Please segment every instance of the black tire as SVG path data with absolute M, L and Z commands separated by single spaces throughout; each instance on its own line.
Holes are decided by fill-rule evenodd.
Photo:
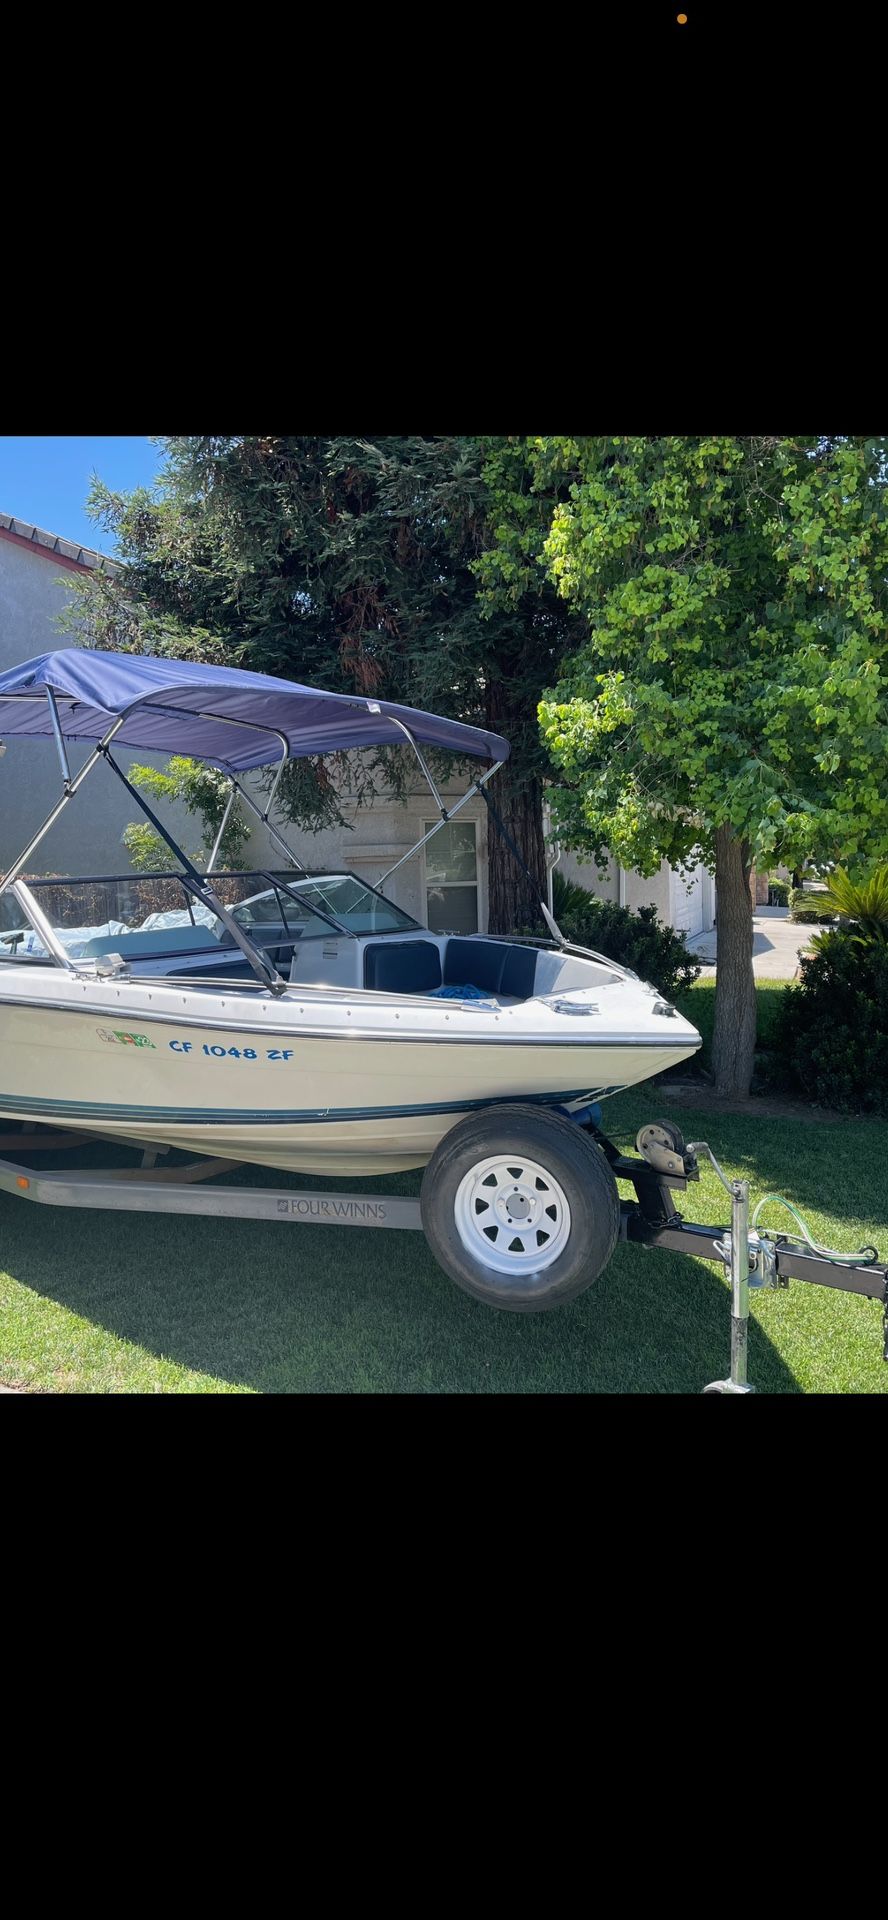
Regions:
M 573 1299 L 597 1279 L 611 1257 L 619 1235 L 620 1207 L 615 1179 L 600 1148 L 569 1118 L 525 1103 L 485 1108 L 454 1127 L 442 1140 L 425 1169 L 421 1192 L 422 1221 L 428 1244 L 442 1268 L 461 1288 L 487 1304 L 513 1312 L 543 1312 Z M 504 1273 L 486 1262 L 480 1228 L 478 1255 L 464 1241 L 457 1222 L 458 1199 L 475 1166 L 497 1155 L 514 1156 L 516 1169 L 525 1155 L 557 1182 L 570 1214 L 564 1247 L 542 1270 Z M 477 1199 L 463 1203 L 464 1231 L 475 1237 L 465 1217 L 476 1207 L 483 1218 L 484 1202 Z M 507 1247 L 507 1228 L 486 1230 Z M 555 1218 L 560 1204 L 553 1202 Z M 544 1186 L 539 1199 L 547 1199 Z

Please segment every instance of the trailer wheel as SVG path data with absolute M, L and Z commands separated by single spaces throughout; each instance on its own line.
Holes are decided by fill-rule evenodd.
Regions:
M 620 1213 L 616 1183 L 601 1149 L 570 1119 L 525 1103 L 484 1109 L 455 1126 L 439 1145 L 425 1170 L 421 1193 L 422 1222 L 429 1245 L 440 1265 L 460 1287 L 487 1304 L 517 1312 L 544 1311 L 576 1297 L 599 1276 L 612 1254 L 618 1236 Z

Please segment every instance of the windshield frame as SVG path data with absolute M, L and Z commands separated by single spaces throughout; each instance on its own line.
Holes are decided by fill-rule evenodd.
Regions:
M 302 939 L 330 938 L 330 933 L 303 933 L 290 923 L 284 902 L 288 899 L 301 906 L 306 914 L 336 935 L 349 939 L 382 938 L 424 931 L 420 923 L 352 869 L 326 869 L 320 872 L 294 874 L 257 867 L 239 870 L 215 871 L 203 876 L 215 890 L 234 880 L 256 880 L 276 900 L 287 939 L 274 945 L 296 947 Z M 64 962 L 56 946 L 63 947 L 64 924 L 57 924 L 41 911 L 47 926 L 35 925 L 30 905 L 40 906 L 40 893 L 45 888 L 116 887 L 154 881 L 175 882 L 180 887 L 191 924 L 195 924 L 190 902 L 200 894 L 188 874 L 167 869 L 112 875 L 59 875 L 31 876 L 21 887 L 31 895 L 30 902 L 19 897 L 17 882 L 10 890 L 55 962 L 75 971 L 88 962 L 77 961 L 65 950 Z M 385 929 L 356 929 L 343 924 L 323 892 L 323 884 L 350 879 L 358 890 L 358 899 L 373 897 L 398 916 L 403 924 Z M 42 960 L 40 955 L 23 954 L 12 944 L 17 928 L 10 928 L 6 934 L 0 931 L 0 963 L 25 964 Z M 263 949 L 253 937 L 250 926 L 238 921 L 239 932 L 261 953 Z M 226 910 L 234 916 L 242 900 Z M 48 944 L 47 928 L 56 938 Z M 324 900 L 327 911 L 318 902 Z

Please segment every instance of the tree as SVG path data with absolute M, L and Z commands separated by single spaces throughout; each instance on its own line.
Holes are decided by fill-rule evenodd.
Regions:
M 534 569 L 542 568 L 567 602 L 587 615 L 590 630 L 539 707 L 543 733 L 561 780 L 553 795 L 553 815 L 563 843 L 653 874 L 662 858 L 682 867 L 701 857 L 716 872 L 718 956 L 713 1064 L 719 1091 L 745 1094 L 751 1077 L 755 1032 L 750 875 L 752 864 L 883 857 L 888 847 L 888 534 L 885 438 L 611 438 L 503 441 L 489 447 L 485 477 L 496 505 L 494 542 L 479 564 L 488 604 L 496 610 L 525 595 Z
M 524 590 L 483 618 L 473 564 L 493 538 L 479 442 L 457 437 L 358 438 L 195 436 L 166 439 L 160 492 L 116 495 L 97 484 L 91 497 L 94 516 L 116 533 L 125 569 L 119 581 L 83 579 L 76 615 L 93 643 L 227 661 L 340 691 L 358 691 L 446 713 L 505 735 L 513 750 L 493 797 L 534 879 L 529 884 L 495 831 L 489 835 L 489 914 L 493 932 L 533 923 L 546 887 L 541 803 L 548 759 L 536 722 L 540 689 L 553 680 L 566 647 L 578 640 L 582 621 L 538 568 Z M 370 798 L 381 776 L 403 794 L 408 769 L 406 753 L 394 748 L 340 767 L 337 781 L 321 761 L 295 763 L 279 791 L 284 814 L 305 827 L 337 820 L 343 781 L 360 802 Z
M 188 812 L 199 816 L 203 827 L 203 845 L 191 857 L 203 866 L 210 854 L 225 813 L 230 791 L 229 783 L 220 771 L 184 756 L 173 755 L 163 770 L 135 763 L 128 774 L 132 784 L 148 793 L 153 800 L 182 803 Z M 123 836 L 132 864 L 137 871 L 149 871 L 165 867 L 168 861 L 168 848 L 160 835 L 146 820 L 127 826 Z M 232 808 L 221 839 L 215 870 L 236 870 L 240 868 L 251 829 L 236 808 Z

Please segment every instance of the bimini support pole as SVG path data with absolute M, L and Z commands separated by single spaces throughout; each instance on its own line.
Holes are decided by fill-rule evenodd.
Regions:
M 111 742 L 124 723 L 124 717 L 120 715 L 75 776 L 66 780 L 66 788 L 61 799 L 51 811 L 18 858 L 0 880 L 0 895 L 15 882 L 34 852 L 74 795 L 104 755 Z
M 505 762 L 496 762 L 481 776 L 473 782 L 466 794 L 451 807 L 443 812 L 443 817 L 405 854 L 382 874 L 376 882 L 377 887 L 381 888 L 384 883 L 394 872 L 423 847 L 477 794 L 482 794 L 487 783 L 502 766 Z
M 407 739 L 414 753 L 444 823 L 448 820 L 448 811 L 445 806 L 426 760 L 411 730 L 401 721 L 392 715 L 388 715 L 389 719 Z M 369 700 L 368 707 L 371 712 L 381 712 L 378 703 Z
M 222 817 L 216 838 L 209 856 L 206 870 L 209 875 L 214 871 L 222 840 L 236 797 L 236 790 L 232 781 L 231 790 Z
M 289 744 L 286 737 L 279 729 L 256 722 L 242 720 L 203 709 L 195 717 L 210 720 L 217 724 L 274 737 L 281 743 L 282 755 L 268 798 L 268 803 L 265 812 L 257 805 L 225 762 L 213 762 L 229 777 L 233 795 L 226 808 L 223 822 L 212 850 L 207 871 L 211 871 L 218 853 L 223 828 L 228 819 L 235 792 L 267 829 L 270 836 L 299 871 L 306 873 L 304 865 L 271 824 L 269 815 L 289 754 Z M 152 701 L 152 710 L 181 717 L 181 710 Z
M 51 721 L 63 778 L 64 786 L 66 792 L 70 791 L 71 781 L 70 767 L 67 756 L 67 752 L 61 729 L 55 693 L 51 687 L 47 686 L 46 692 Z
M 271 840 L 293 863 L 295 868 L 304 875 L 308 872 L 303 863 L 282 836 L 272 824 L 267 809 L 264 813 L 233 774 L 231 778 L 233 788 L 249 809 L 265 827 Z M 283 762 L 269 797 L 269 807 L 277 786 L 283 767 Z
M 261 983 L 277 995 L 286 991 L 288 983 L 274 966 L 270 964 L 262 950 L 252 941 L 229 911 L 219 899 L 215 890 L 198 871 L 145 800 L 130 783 L 107 749 L 103 747 L 102 751 L 109 766 L 153 827 L 160 835 L 184 867 L 185 882 L 208 909 L 222 922 Z
M 232 795 L 210 860 L 215 859 L 230 807 L 237 794 L 266 829 L 271 839 L 302 874 L 307 871 L 303 863 L 273 825 L 270 817 L 276 795 L 289 755 L 289 746 L 286 736 L 271 729 L 266 731 L 275 731 L 282 747 L 282 757 L 277 769 L 264 809 L 259 807 L 234 774 L 230 774 Z M 228 721 L 228 724 L 248 726 L 253 723 Z M 223 716 L 208 716 L 219 720 Z

